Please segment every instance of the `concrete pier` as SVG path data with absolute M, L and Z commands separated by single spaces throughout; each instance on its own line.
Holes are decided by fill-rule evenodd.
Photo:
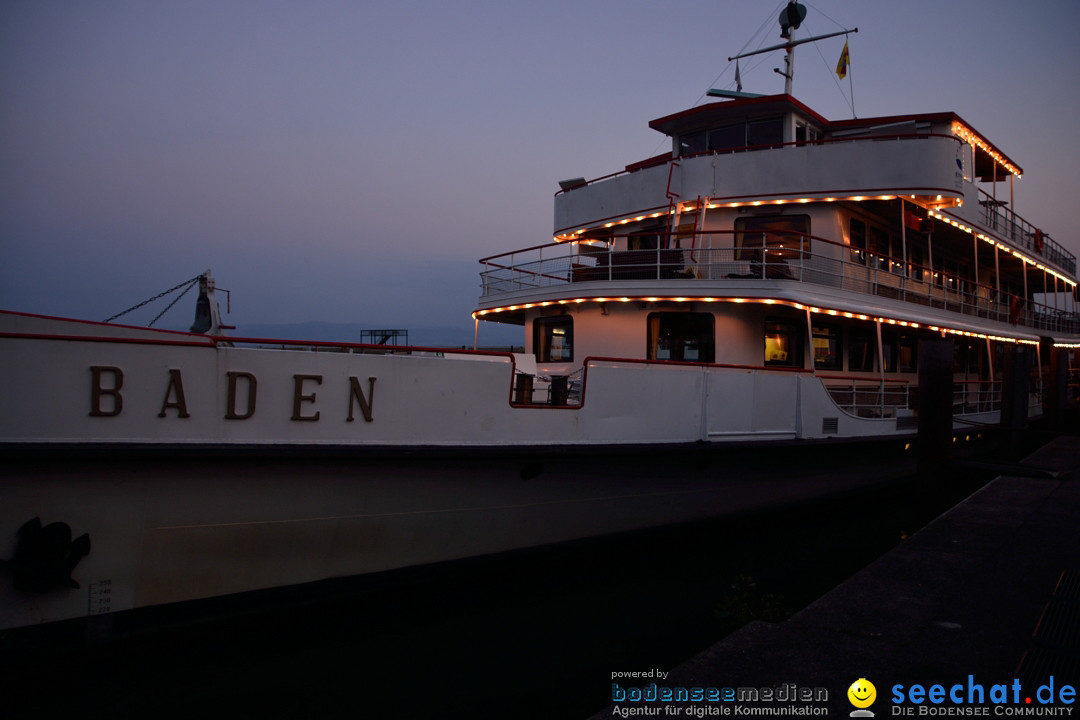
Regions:
M 980 697 L 992 716 L 1010 707 L 1026 713 L 1080 714 L 1080 698 L 1059 695 L 1063 686 L 1080 686 L 1080 596 L 1080 590 L 1069 586 L 1080 569 L 1080 438 L 1063 436 L 1052 441 L 808 607 L 782 623 L 752 622 L 672 671 L 662 680 L 650 681 L 667 688 L 772 688 L 774 699 L 740 704 L 752 708 L 815 708 L 819 714 L 847 716 L 856 709 L 847 694 L 851 684 L 863 677 L 876 686 L 876 701 L 867 709 L 877 717 L 920 715 L 920 709 L 956 712 Z M 643 700 L 615 702 L 592 718 L 626 717 L 632 708 L 659 710 L 659 716 L 685 717 L 739 714 L 736 701 L 663 702 Z M 796 689 L 825 689 L 828 699 L 793 703 L 777 701 L 778 688 L 790 695 Z M 1053 675 L 1054 707 L 1041 704 Z M 933 685 L 941 685 L 944 699 L 935 704 L 928 694 Z M 994 695 L 1009 702 L 996 704 L 991 697 L 997 684 L 1005 687 Z M 947 695 L 958 684 L 959 705 Z M 1054 613 L 1064 619 L 1049 626 Z M 696 709 L 717 711 L 698 716 Z

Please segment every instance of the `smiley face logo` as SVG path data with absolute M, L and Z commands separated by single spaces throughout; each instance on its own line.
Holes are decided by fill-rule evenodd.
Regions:
M 854 707 L 862 709 L 868 707 L 873 704 L 876 699 L 876 688 L 872 683 L 864 678 L 860 678 L 851 685 L 847 692 L 848 699 Z

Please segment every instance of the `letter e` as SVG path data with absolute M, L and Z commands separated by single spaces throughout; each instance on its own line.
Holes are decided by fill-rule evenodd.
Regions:
M 308 380 L 312 380 L 317 384 L 321 384 L 322 380 L 322 375 L 311 375 L 295 374 L 294 379 L 293 413 L 291 419 L 294 421 L 318 421 L 321 412 L 317 411 L 312 415 L 303 415 L 301 411 L 301 406 L 303 402 L 315 403 L 316 399 L 316 392 L 309 395 L 303 395 L 303 383 Z

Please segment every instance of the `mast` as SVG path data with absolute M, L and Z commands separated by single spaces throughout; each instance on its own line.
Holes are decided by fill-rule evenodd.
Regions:
M 796 40 L 791 39 L 792 31 L 798 28 L 806 15 L 806 7 L 794 0 L 789 0 L 788 5 L 780 12 L 779 21 L 781 28 L 781 36 L 785 41 L 784 43 L 730 57 L 728 61 L 773 51 L 779 49 L 785 49 L 785 69 L 782 73 L 777 67 L 773 71 L 785 77 L 785 95 L 792 95 L 794 67 L 794 48 L 798 45 L 847 34 L 854 32 L 859 32 L 857 28 Z M 720 95 L 720 92 L 709 90 L 709 95 Z

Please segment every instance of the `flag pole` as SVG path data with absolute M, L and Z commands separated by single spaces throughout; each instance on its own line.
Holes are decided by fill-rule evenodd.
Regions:
M 853 117 L 853 119 L 857 119 L 857 115 L 855 111 L 854 95 L 853 86 L 853 73 L 851 72 L 850 53 L 848 56 L 848 69 L 849 89 L 851 96 L 851 102 Z M 846 39 L 845 41 L 845 47 L 846 45 Z

